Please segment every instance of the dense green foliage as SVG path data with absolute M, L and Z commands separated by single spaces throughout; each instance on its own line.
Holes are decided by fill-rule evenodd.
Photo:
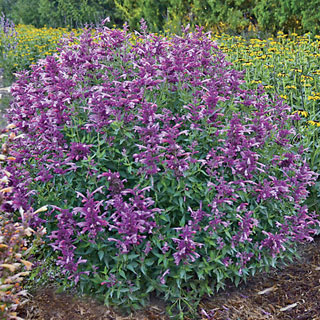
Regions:
M 88 23 L 98 23 L 103 18 L 109 16 L 112 24 L 121 26 L 126 20 L 132 29 L 137 28 L 139 20 L 143 17 L 148 23 L 152 31 L 162 31 L 166 29 L 176 32 L 180 30 L 180 25 L 190 23 L 191 26 L 200 25 L 205 26 L 209 29 L 238 32 L 254 28 L 259 31 L 268 32 L 273 32 L 281 30 L 286 32 L 293 31 L 302 33 L 319 31 L 319 13 L 316 9 L 319 4 L 318 0 L 305 1 L 299 0 L 260 0 L 256 1 L 248 0 L 163 0 L 158 1 L 146 0 L 101 0 L 97 1 L 87 0 L 0 0 L 0 9 L 17 23 L 32 24 L 38 27 L 45 25 L 55 27 L 64 26 L 78 27 Z
M 37 27 L 46 25 L 53 27 L 69 26 L 78 27 L 82 26 L 87 23 L 97 23 L 107 16 L 109 16 L 113 23 L 121 24 L 124 22 L 118 18 L 119 12 L 117 11 L 113 0 L 101 0 L 99 1 L 85 0 L 29 0 L 31 1 L 19 0 L 15 1 L 1 0 L 0 3 L 0 10 L 15 21 L 17 23 L 31 24 Z

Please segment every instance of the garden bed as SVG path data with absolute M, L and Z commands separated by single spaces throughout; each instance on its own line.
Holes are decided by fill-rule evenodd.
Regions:
M 320 302 L 319 298 L 320 282 L 320 238 L 316 237 L 314 242 L 300 246 L 300 252 L 302 259 L 297 260 L 283 268 L 275 269 L 267 273 L 263 273 L 252 278 L 246 283 L 237 288 L 231 285 L 224 291 L 211 298 L 203 299 L 199 309 L 205 309 L 209 317 L 202 315 L 203 319 L 229 320 L 254 320 L 258 319 L 287 320 L 292 319 L 315 320 L 320 318 Z M 53 288 L 40 289 L 32 295 L 29 302 L 19 310 L 19 315 L 27 320 L 71 319 L 69 320 L 85 319 L 89 320 L 134 319 L 140 320 L 145 319 L 166 319 L 164 304 L 159 301 L 153 301 L 152 305 L 140 313 L 126 317 L 110 309 L 99 304 L 93 300 L 80 298 L 75 299 L 74 295 L 63 293 L 56 293 Z

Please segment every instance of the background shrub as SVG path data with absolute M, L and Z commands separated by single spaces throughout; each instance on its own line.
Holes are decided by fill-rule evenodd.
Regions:
M 310 32 L 319 33 L 319 26 L 318 1 L 314 0 L 306 2 L 301 0 L 273 0 L 269 1 L 265 0 L 254 1 L 240 0 L 229 0 L 225 1 L 217 0 L 164 0 L 160 1 L 140 0 L 101 0 L 97 1 L 79 0 L 56 0 L 52 1 L 46 0 L 34 1 L 20 0 L 16 1 L 0 0 L 0 10 L 13 19 L 15 23 L 31 24 L 37 27 L 49 26 L 54 27 L 80 27 L 92 23 L 96 24 L 109 15 L 112 24 L 121 27 L 126 20 L 132 30 L 137 29 L 139 20 L 143 17 L 149 24 L 152 31 L 162 31 L 167 29 L 176 32 L 181 32 L 181 25 L 189 24 L 193 27 L 200 25 L 212 30 L 235 32 L 246 32 L 252 29 L 266 33 L 274 33 L 278 31 L 303 33 Z
M 147 302 L 149 294 L 156 294 L 171 302 L 171 309 L 178 309 L 182 317 L 185 307 L 191 312 L 202 295 L 212 293 L 222 287 L 228 278 L 236 283 L 260 270 L 264 270 L 295 253 L 296 243 L 312 239 L 319 221 L 301 204 L 308 194 L 307 188 L 317 178 L 303 159 L 303 147 L 290 142 L 296 136 L 292 122 L 300 116 L 290 114 L 290 108 L 282 100 L 269 98 L 262 89 L 247 90 L 240 72 L 233 70 L 215 44 L 199 28 L 194 34 L 185 29 L 182 37 L 164 38 L 147 32 L 143 21 L 140 34 L 103 27 L 97 30 L 87 30 L 76 42 L 74 38 L 65 39 L 59 54 L 39 61 L 30 72 L 23 71 L 12 88 L 13 99 L 8 117 L 16 126 L 15 134 L 23 134 L 23 139 L 16 139 L 12 148 L 15 159 L 5 168 L 10 174 L 9 184 L 15 194 L 7 210 L 49 204 L 52 210 L 47 213 L 39 212 L 33 220 L 33 225 L 45 224 L 48 234 L 43 251 L 57 255 L 57 263 L 68 277 L 84 291 L 102 296 L 105 303 L 137 308 Z

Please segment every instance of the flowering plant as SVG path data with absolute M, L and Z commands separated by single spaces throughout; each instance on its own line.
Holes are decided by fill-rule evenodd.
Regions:
M 16 133 L 25 135 L 14 143 L 14 160 L 5 168 L 11 173 L 10 184 L 16 193 L 9 209 L 50 204 L 52 211 L 38 214 L 33 220 L 33 226 L 44 224 L 48 231 L 46 251 L 55 250 L 59 255 L 58 262 L 65 274 L 84 291 L 102 296 L 107 304 L 119 304 L 137 308 L 147 302 L 150 293 L 156 293 L 172 303 L 170 308 L 178 308 L 182 316 L 185 306 L 198 302 L 200 297 L 224 287 L 225 280 L 230 279 L 236 283 L 257 271 L 264 270 L 295 253 L 296 242 L 312 239 L 319 220 L 300 204 L 308 195 L 307 187 L 317 178 L 303 159 L 303 148 L 290 143 L 296 133 L 291 123 L 298 115 L 290 115 L 290 108 L 281 100 L 269 98 L 262 89 L 247 91 L 241 73 L 233 70 L 215 43 L 199 28 L 192 34 L 185 28 L 183 36 L 163 37 L 146 33 L 146 25 L 142 21 L 141 32 L 131 34 L 124 30 L 111 30 L 106 27 L 85 31 L 78 40 L 65 39 L 59 55 L 48 57 L 32 67 L 32 72 L 22 72 L 12 88 L 13 101 L 7 117 L 16 125 Z
M 1 73 L 3 73 L 5 77 L 9 77 L 8 71 L 6 67 L 7 64 L 12 64 L 12 59 L 13 58 L 9 57 L 8 52 L 13 51 L 14 51 L 18 44 L 16 39 L 17 35 L 17 34 L 14 23 L 10 20 L 6 18 L 3 12 L 1 12 L 0 17 L 0 63 Z
M 30 262 L 29 256 L 41 242 L 41 237 L 45 234 L 45 230 L 42 226 L 35 230 L 31 229 L 29 223 L 33 216 L 46 209 L 46 206 L 35 211 L 30 207 L 28 211 L 24 211 L 21 207 L 18 220 L 16 216 L 16 212 L 7 211 L 6 208 L 11 205 L 11 200 L 13 196 L 13 188 L 8 186 L 11 174 L 4 168 L 4 162 L 15 160 L 10 155 L 10 143 L 15 139 L 20 138 L 10 131 L 10 124 L 8 128 L 0 135 L 3 143 L 1 151 L 0 160 L 1 167 L 0 172 L 1 177 L 0 182 L 0 203 L 1 207 L 0 218 L 0 315 L 1 319 L 23 319 L 17 316 L 16 308 L 26 299 L 27 292 L 21 284 L 23 280 L 29 273 L 32 266 L 32 262 Z

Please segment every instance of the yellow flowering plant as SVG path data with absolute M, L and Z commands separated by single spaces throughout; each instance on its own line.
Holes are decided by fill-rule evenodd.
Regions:
M 14 74 L 25 69 L 29 69 L 31 65 L 40 59 L 42 59 L 49 55 L 52 55 L 57 52 L 56 49 L 58 43 L 63 36 L 72 34 L 79 35 L 83 31 L 81 30 L 72 29 L 71 31 L 66 28 L 50 28 L 46 27 L 40 28 L 36 28 L 32 26 L 24 25 L 20 25 L 15 26 L 11 23 L 11 29 L 9 33 L 3 26 L 0 25 L 0 47 L 2 50 L 2 59 L 0 59 L 0 67 L 3 71 L 5 81 L 5 85 L 9 85 L 14 79 Z

